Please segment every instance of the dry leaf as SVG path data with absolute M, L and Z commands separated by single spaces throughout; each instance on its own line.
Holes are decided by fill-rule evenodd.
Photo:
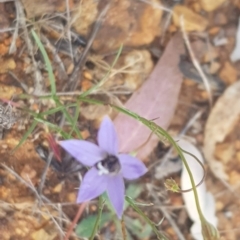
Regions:
M 197 191 L 199 199 L 200 206 L 203 214 L 209 223 L 216 227 L 217 223 L 217 218 L 215 214 L 215 201 L 211 193 L 206 191 L 206 185 L 204 181 L 200 186 L 197 187 Z M 201 228 L 201 223 L 197 209 L 196 204 L 195 198 L 192 190 L 191 192 L 182 193 L 186 208 L 187 211 L 190 218 L 193 222 L 191 229 L 191 234 L 195 240 L 204 240 L 201 232 L 202 226 Z M 193 176 L 195 184 L 200 183 L 204 175 L 203 169 L 197 161 L 191 156 L 185 153 L 183 153 L 186 160 Z M 202 163 L 204 162 L 203 157 L 201 153 L 193 144 L 188 141 L 182 139 L 177 143 L 181 148 L 189 152 L 199 159 Z M 189 175 L 184 165 L 181 176 L 181 189 L 186 190 L 192 188 L 190 180 Z
M 177 102 L 182 80 L 182 76 L 178 67 L 180 56 L 184 51 L 181 35 L 177 34 L 172 39 L 168 45 L 162 57 L 158 62 L 150 76 L 145 82 L 132 96 L 125 105 L 126 108 L 133 111 L 150 120 L 155 118 L 154 122 L 164 128 L 167 128 L 173 116 Z M 137 121 L 121 113 L 115 118 L 114 122 L 119 135 L 120 147 L 120 152 L 130 152 L 135 150 L 144 143 L 145 143 L 150 134 L 150 130 L 148 128 Z M 148 155 L 157 144 L 159 140 L 157 136 L 153 135 L 152 136 L 148 143 L 138 151 L 137 156 L 143 159 L 148 156 Z
M 217 102 L 213 108 L 207 121 L 205 129 L 204 144 L 204 154 L 206 159 L 209 163 L 211 169 L 215 176 L 223 180 L 228 180 L 229 178 L 225 172 L 223 163 L 217 160 L 214 155 L 216 144 L 223 142 L 226 136 L 231 132 L 239 118 L 240 112 L 240 83 L 239 81 L 234 84 L 228 87 L 225 91 L 223 95 L 219 98 Z

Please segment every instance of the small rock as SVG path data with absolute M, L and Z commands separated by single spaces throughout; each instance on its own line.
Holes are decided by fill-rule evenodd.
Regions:
M 70 202 L 76 202 L 76 194 L 74 193 L 68 193 L 67 196 L 67 200 Z
M 226 85 L 228 85 L 232 84 L 237 81 L 237 72 L 235 68 L 230 64 L 230 62 L 226 61 L 228 62 L 225 62 L 223 67 L 222 70 L 221 70 L 219 75 L 222 80 L 223 80 Z
M 32 167 L 29 167 L 31 166 L 27 164 L 25 165 L 24 166 L 20 174 L 21 177 L 28 182 L 30 182 L 34 184 L 34 186 L 37 182 L 37 181 L 36 177 L 37 173 Z
M 240 151 L 236 153 L 237 160 L 240 164 Z
M 150 5 L 140 1 L 122 0 L 113 0 L 110 7 L 106 15 L 106 16 L 93 44 L 93 50 L 100 52 L 107 52 L 118 49 L 123 44 L 126 46 L 137 47 L 143 45 L 150 44 L 156 36 L 160 35 L 160 25 L 162 14 L 162 10 L 159 8 L 155 8 L 151 5 L 159 4 L 159 0 L 149 0 Z M 103 5 L 101 2 L 96 6 L 97 1 L 91 0 L 80 4 L 85 5 L 79 13 L 79 17 L 74 24 L 77 32 L 84 35 L 88 35 L 91 28 L 92 23 L 96 21 L 96 17 L 106 4 L 106 0 Z M 100 9 L 98 13 L 96 9 Z
M 173 24 L 171 24 L 168 28 L 168 30 L 170 33 L 174 33 L 178 30 L 177 27 Z
M 196 1 L 197 2 L 193 2 L 191 6 L 191 7 L 195 12 L 200 13 L 201 11 L 201 7 L 200 3 Z
M 225 13 L 221 12 L 218 12 L 214 17 L 214 23 L 217 25 L 223 25 L 227 24 L 228 20 L 228 19 Z
M 210 62 L 219 57 L 219 54 L 215 47 L 214 47 L 209 44 L 209 46 L 204 55 L 202 60 L 205 64 L 206 63 Z
M 81 83 L 81 90 L 85 92 L 86 91 L 90 89 L 92 86 L 93 88 L 93 83 L 87 79 L 83 79 Z
M 203 9 L 204 10 L 208 12 L 213 11 L 219 7 L 225 2 L 227 1 L 225 0 L 200 0 L 200 3 Z
M 211 28 L 208 30 L 208 33 L 211 35 L 217 35 L 219 33 L 220 29 L 220 27 L 216 26 Z
M 101 118 L 105 115 L 110 115 L 112 111 L 112 108 L 110 106 L 106 105 L 89 105 L 87 106 L 82 106 L 81 108 L 81 112 L 84 117 L 89 120 L 94 120 L 100 118 Z
M 124 76 L 124 86 L 128 89 L 132 91 L 133 91 L 140 87 L 144 81 L 149 75 L 151 72 L 153 68 L 153 61 L 152 61 L 150 53 L 146 50 L 143 50 L 139 51 L 132 51 L 127 54 L 124 58 L 124 66 L 131 66 L 127 69 L 127 73 Z
M 42 229 L 38 230 L 32 233 L 31 235 L 31 239 L 34 240 L 54 240 L 57 234 L 58 233 L 49 233 L 44 230 L 45 229 Z
M 21 0 L 22 3 L 26 12 L 28 18 L 33 18 L 37 16 L 40 16 L 52 13 L 55 11 L 58 12 L 62 12 L 66 10 L 66 3 L 65 1 L 41 0 Z M 72 0 L 68 0 L 69 7 L 70 11 L 73 7 L 73 2 Z
M 12 70 L 16 68 L 16 64 L 13 58 L 7 58 L 9 59 L 1 60 L 0 61 L 0 66 L 1 66 L 0 70 L 0 74 L 8 72 L 10 70 Z
M 240 140 L 235 141 L 235 144 L 234 144 L 237 151 L 240 151 Z
M 216 61 L 212 61 L 210 64 L 209 71 L 210 74 L 216 74 L 219 69 L 220 69 L 221 65 L 220 63 Z
M 218 212 L 222 211 L 222 210 L 225 206 L 223 202 L 221 201 L 216 201 L 216 211 Z
M 4 43 L 0 43 L 0 56 L 3 56 L 7 54 L 8 52 L 8 48 Z
M 22 89 L 17 87 L 4 85 L 5 84 L 0 84 L 0 97 L 1 99 L 5 99 L 9 100 L 11 99 L 13 95 L 21 94 L 22 93 Z
M 86 129 L 82 131 L 81 130 L 81 135 L 83 139 L 87 139 L 90 135 L 89 131 Z
M 237 185 L 240 181 L 240 175 L 238 171 L 234 170 L 232 170 L 229 174 L 229 183 L 234 186 L 235 185 Z
M 173 17 L 173 21 L 175 25 L 179 27 L 181 26 L 181 22 L 180 17 L 183 16 L 184 18 L 184 27 L 185 31 L 204 31 L 208 25 L 208 21 L 205 18 L 198 14 L 194 12 L 188 8 L 184 6 L 178 5 L 176 5 L 173 10 L 174 12 Z
M 57 184 L 53 189 L 53 192 L 56 193 L 60 193 L 62 190 L 62 183 Z
M 222 162 L 222 163 L 227 164 L 232 160 L 235 152 L 235 149 L 233 145 L 228 143 L 221 143 L 216 146 L 215 153 L 215 157 Z
M 98 13 L 98 1 L 92 0 L 83 0 L 85 1 L 80 1 L 78 6 L 76 7 L 76 11 L 74 12 L 73 19 L 74 19 L 73 26 L 79 34 L 86 36 L 87 36 L 90 34 L 92 23 L 93 25 L 96 19 L 97 19 Z

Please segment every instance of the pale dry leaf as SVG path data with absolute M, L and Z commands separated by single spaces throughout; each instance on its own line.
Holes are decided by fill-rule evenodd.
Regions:
M 210 223 L 216 228 L 217 222 L 217 218 L 215 214 L 215 201 L 211 193 L 206 191 L 206 185 L 204 181 L 200 186 L 197 187 L 197 191 L 200 205 L 202 213 L 208 221 Z M 191 234 L 195 240 L 204 240 L 201 231 L 201 221 L 197 210 L 196 203 L 193 191 L 189 191 L 191 192 L 182 193 L 186 208 L 187 211 L 190 218 L 193 222 L 191 229 Z M 196 185 L 201 181 L 204 175 L 204 171 L 200 164 L 191 156 L 189 154 L 183 153 L 186 160 L 193 176 Z M 203 163 L 204 161 L 203 157 L 201 153 L 194 144 L 186 140 L 182 139 L 178 143 L 179 146 L 186 151 L 192 154 L 196 157 Z M 190 180 L 189 175 L 184 165 L 183 164 L 183 168 L 181 176 L 181 188 L 184 190 L 191 189 L 192 187 Z
M 165 129 L 167 128 L 173 116 L 177 102 L 182 80 L 182 75 L 178 67 L 180 55 L 184 53 L 183 41 L 180 34 L 176 34 L 171 40 L 167 46 L 163 55 L 148 78 L 140 88 L 134 92 L 130 99 L 126 102 L 125 107 L 130 110 L 135 112 L 141 116 L 150 120 L 155 119 L 154 122 Z M 149 137 L 151 132 L 148 128 L 139 122 L 121 113 L 115 118 L 114 123 L 119 134 L 120 152 L 130 152 L 135 150 L 144 143 Z M 146 158 L 157 144 L 159 140 L 158 137 L 153 134 L 147 143 L 138 151 L 137 156 L 142 159 Z
M 235 43 L 235 47 L 233 51 L 230 56 L 230 58 L 232 62 L 236 62 L 236 61 L 240 60 L 240 17 L 239 19 L 238 28 L 237 30 Z
M 215 176 L 225 181 L 229 179 L 224 169 L 224 165 L 219 161 L 215 158 L 214 154 L 217 143 L 223 142 L 226 136 L 233 130 L 234 126 L 239 119 L 240 111 L 240 81 L 237 82 L 228 87 L 223 94 L 218 100 L 211 112 L 208 118 L 205 129 L 204 138 L 204 147 L 203 149 L 205 157 L 208 162 L 211 169 Z

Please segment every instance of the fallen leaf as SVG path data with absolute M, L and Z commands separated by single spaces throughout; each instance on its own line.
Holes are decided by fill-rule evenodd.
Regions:
M 209 223 L 216 227 L 218 220 L 215 214 L 215 201 L 213 195 L 207 191 L 205 181 L 203 181 L 200 186 L 197 187 L 197 191 L 200 205 L 202 213 Z M 194 196 L 193 191 L 182 193 L 185 204 L 186 209 L 189 216 L 193 223 L 190 230 L 192 235 L 195 240 L 203 240 L 201 222 L 196 205 L 196 201 Z M 192 173 L 195 184 L 199 184 L 203 178 L 204 174 L 204 170 L 196 160 L 190 154 L 183 153 L 184 156 Z M 197 147 L 187 140 L 181 139 L 177 144 L 183 149 L 194 155 L 200 161 L 203 163 L 204 161 L 203 157 L 201 153 L 197 148 Z M 183 168 L 181 176 L 181 188 L 184 190 L 191 189 L 192 185 L 190 180 L 189 175 L 184 165 L 183 164 Z
M 184 51 L 181 35 L 180 34 L 176 34 L 169 43 L 162 57 L 158 62 L 150 76 L 138 90 L 134 92 L 130 99 L 126 102 L 125 107 L 130 110 L 135 112 L 141 116 L 150 120 L 153 118 L 155 123 L 166 129 L 170 122 L 175 110 L 182 81 L 182 76 L 178 67 L 180 56 Z M 132 119 L 121 113 L 113 120 L 119 135 L 120 149 L 121 152 L 130 152 L 135 150 L 144 143 L 149 137 L 151 133 L 149 129 L 136 120 Z M 137 156 L 142 159 L 146 158 L 153 148 L 157 145 L 159 138 L 153 134 L 147 143 L 138 151 Z
M 206 159 L 209 163 L 210 168 L 217 178 L 227 181 L 229 177 L 226 173 L 224 168 L 224 164 L 220 161 L 218 161 L 214 155 L 216 144 L 223 142 L 225 138 L 233 129 L 235 125 L 239 118 L 240 112 L 240 82 L 238 81 L 227 88 L 222 96 L 218 100 L 211 112 L 208 118 L 205 129 L 204 136 L 204 146 L 203 150 Z

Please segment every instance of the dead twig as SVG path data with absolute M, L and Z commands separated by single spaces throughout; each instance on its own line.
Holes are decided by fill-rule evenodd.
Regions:
M 87 204 L 87 202 L 80 204 L 80 206 L 79 206 L 77 214 L 76 214 L 74 219 L 71 224 L 69 229 L 68 230 L 67 234 L 65 236 L 64 240 L 68 240 L 72 233 L 75 226 L 82 214 Z
M 60 75 L 61 79 L 66 80 L 68 79 L 68 75 L 67 75 L 65 67 L 62 61 L 57 52 L 57 50 L 53 44 L 43 35 L 41 35 L 41 40 L 42 38 L 43 42 L 45 42 L 47 48 L 52 52 L 54 61 L 58 64 L 59 68 L 59 73 L 60 71 L 59 77 Z
M 27 45 L 28 51 L 30 55 L 35 69 L 34 88 L 34 93 L 41 93 L 43 90 L 44 83 L 43 82 L 43 78 L 41 74 L 41 72 L 38 68 L 38 65 L 34 57 L 34 48 L 32 43 L 29 37 L 28 31 L 25 18 L 24 10 L 21 2 L 20 1 L 16 1 L 15 3 L 17 11 L 19 15 L 19 24 L 23 29 L 23 30 L 25 41 Z
M 72 91 L 76 89 L 80 81 L 79 73 L 82 69 L 86 60 L 86 58 L 92 45 L 95 38 L 99 30 L 102 23 L 103 19 L 107 12 L 110 6 L 108 3 L 100 14 L 97 20 L 91 35 L 85 48 L 78 61 L 76 62 L 75 67 L 72 73 L 67 86 L 65 86 L 64 91 L 70 84 L 70 88 L 68 88 Z
M 201 67 L 195 56 L 195 55 L 191 47 L 189 39 L 185 30 L 184 23 L 184 17 L 182 16 L 181 15 L 180 20 L 181 30 L 183 34 L 183 38 L 185 42 L 186 46 L 188 50 L 192 61 L 194 66 L 200 75 L 202 79 L 207 92 L 209 97 L 208 99 L 209 101 L 210 109 L 212 106 L 213 101 L 212 96 L 212 92 L 211 87 L 208 80 Z
M 9 53 L 10 55 L 16 52 L 16 41 L 18 36 L 19 26 L 19 14 L 18 10 L 19 8 L 17 6 L 17 2 L 15 2 L 16 12 L 16 18 L 15 22 L 16 24 L 14 32 L 12 37 L 12 41 L 10 46 L 9 49 Z
M 158 197 L 155 193 L 154 191 L 149 191 L 149 194 L 153 197 L 155 202 L 157 206 L 156 207 L 160 209 L 160 210 L 168 221 L 174 230 L 177 235 L 179 240 L 186 240 L 184 236 L 183 235 L 175 222 L 172 218 L 170 214 L 168 212 L 163 206 L 162 208 L 162 203 L 160 201 Z

